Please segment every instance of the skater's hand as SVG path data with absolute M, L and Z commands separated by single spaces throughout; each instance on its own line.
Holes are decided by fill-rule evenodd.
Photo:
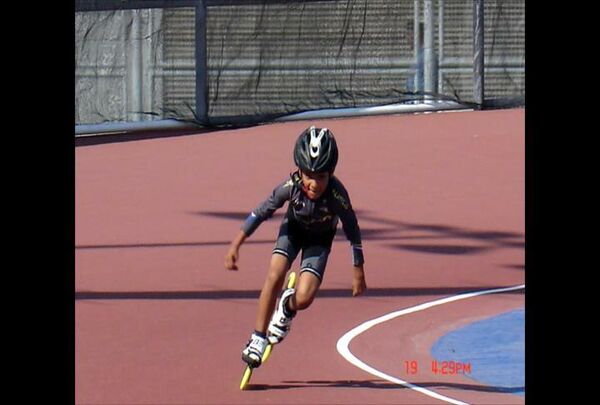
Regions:
M 241 246 L 244 242 L 246 240 L 247 236 L 241 229 L 238 234 L 231 244 L 228 251 L 225 256 L 225 268 L 229 270 L 238 270 L 237 264 L 236 264 L 239 258 L 239 250 Z
M 238 250 L 234 248 L 230 248 L 227 253 L 225 257 L 225 268 L 229 270 L 238 270 L 237 262 L 239 258 L 239 252 Z
M 360 295 L 365 291 L 367 287 L 364 272 L 363 265 L 359 266 L 354 266 L 353 271 L 352 294 L 354 297 Z

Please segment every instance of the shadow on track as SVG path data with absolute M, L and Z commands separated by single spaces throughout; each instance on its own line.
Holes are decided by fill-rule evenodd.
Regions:
M 81 300 L 199 300 L 249 299 L 258 299 L 260 290 L 215 290 L 213 291 L 79 291 L 75 292 L 75 300 Z M 434 288 L 430 287 L 416 288 L 371 288 L 366 290 L 362 297 L 383 297 L 439 295 L 443 296 L 502 288 L 507 286 L 466 286 L 464 287 L 446 287 Z M 351 289 L 321 289 L 318 293 L 318 298 L 351 298 Z M 496 294 L 524 294 L 524 290 L 502 292 Z
M 295 389 L 321 387 L 354 388 L 385 389 L 407 389 L 408 387 L 381 380 L 308 380 L 306 381 L 282 381 L 281 384 L 252 384 L 246 389 L 257 391 Z M 425 388 L 446 388 L 469 391 L 496 393 L 523 393 L 526 387 L 511 387 L 491 386 L 471 384 L 436 382 L 410 382 L 413 384 Z
M 522 234 L 512 232 L 467 230 L 463 228 L 437 224 L 417 224 L 382 218 L 357 209 L 357 214 L 361 221 L 369 222 L 377 227 L 361 225 L 361 232 L 363 241 L 392 242 L 385 245 L 389 248 L 427 254 L 452 255 L 473 255 L 494 249 L 507 248 L 521 249 L 525 247 Z M 148 248 L 197 247 L 216 246 L 229 246 L 230 240 L 216 241 L 164 243 L 98 244 L 94 245 L 78 245 L 75 249 L 82 250 L 111 249 Z M 192 215 L 209 217 L 240 222 L 247 218 L 248 212 L 191 212 Z M 249 239 L 244 243 L 251 244 L 275 244 L 275 238 L 270 239 Z M 338 232 L 334 240 L 343 241 L 345 237 L 342 232 Z M 435 243 L 402 243 L 406 241 L 435 241 Z M 455 244 L 456 239 L 468 240 L 470 244 Z M 276 213 L 272 219 L 280 220 L 284 215 L 280 213 Z M 452 240 L 453 244 L 444 243 L 444 240 Z M 478 243 L 474 247 L 473 242 Z

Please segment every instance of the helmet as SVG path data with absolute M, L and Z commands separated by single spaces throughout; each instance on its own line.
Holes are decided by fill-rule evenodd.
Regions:
M 296 142 L 294 150 L 294 163 L 301 169 L 306 171 L 321 172 L 333 172 L 336 166 L 338 159 L 338 151 L 336 142 L 332 132 L 326 128 L 318 128 L 312 126 L 301 133 Z

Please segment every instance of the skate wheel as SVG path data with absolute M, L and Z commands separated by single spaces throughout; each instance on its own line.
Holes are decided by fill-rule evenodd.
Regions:
M 262 358 L 262 362 L 263 364 L 266 362 L 270 355 L 272 350 L 272 344 L 268 344 L 266 348 Z
M 288 279 L 287 288 L 294 288 L 296 281 L 296 274 L 295 272 L 291 272 Z
M 244 372 L 240 385 L 240 389 L 243 390 L 245 389 L 252 375 L 252 373 L 253 369 L 249 366 L 247 366 Z

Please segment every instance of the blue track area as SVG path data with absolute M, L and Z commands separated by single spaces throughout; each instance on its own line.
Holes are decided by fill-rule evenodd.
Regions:
M 451 361 L 470 364 L 470 372 L 466 376 L 489 386 L 490 390 L 521 395 L 525 395 L 525 314 L 524 309 L 509 312 L 471 324 L 446 334 L 435 343 L 432 348 L 432 355 L 438 362 Z

